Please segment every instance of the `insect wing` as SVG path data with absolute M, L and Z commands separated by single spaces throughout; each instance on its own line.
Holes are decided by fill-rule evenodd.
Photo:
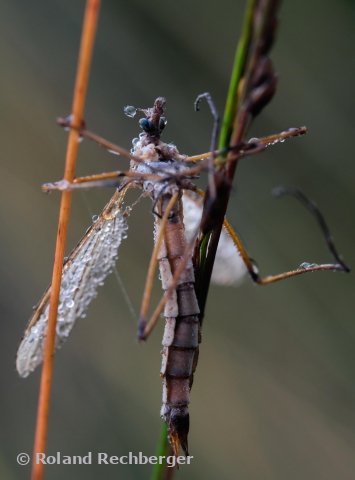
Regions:
M 216 284 L 223 285 L 235 286 L 239 284 L 243 278 L 246 272 L 246 268 L 240 255 L 231 237 L 224 227 L 220 237 L 213 269 L 212 274 L 211 281 Z M 195 233 L 201 220 L 202 214 L 202 208 L 203 198 L 198 195 L 191 192 L 185 192 L 182 198 L 183 202 L 185 232 L 188 242 Z
M 85 316 L 88 305 L 97 293 L 98 286 L 102 285 L 106 277 L 112 270 L 118 255 L 118 249 L 122 241 L 126 236 L 127 226 L 126 219 L 120 207 L 121 202 L 118 191 L 116 192 L 99 217 L 88 230 L 85 235 L 70 255 L 63 268 L 56 330 L 56 348 L 60 348 L 67 338 L 77 318 Z M 16 363 L 17 371 L 21 377 L 26 377 L 42 362 L 44 341 L 48 321 L 49 311 L 50 286 L 42 298 L 28 325 L 18 350 Z

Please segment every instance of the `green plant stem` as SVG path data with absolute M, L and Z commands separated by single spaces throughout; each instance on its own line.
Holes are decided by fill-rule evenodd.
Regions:
M 244 17 L 241 35 L 236 48 L 224 114 L 222 121 L 221 129 L 218 141 L 218 148 L 223 150 L 228 148 L 235 128 L 235 122 L 238 115 L 238 109 L 240 105 L 241 82 L 247 65 L 249 53 L 253 32 L 253 23 L 257 0 L 248 0 L 245 12 Z M 196 273 L 196 288 L 200 311 L 200 322 L 202 324 L 214 259 L 214 254 L 210 255 L 211 250 L 210 248 L 212 235 L 216 236 L 216 243 L 217 245 L 222 226 L 224 215 L 222 214 L 220 224 L 209 228 L 202 225 L 198 256 L 198 270 Z M 220 170 L 225 167 L 226 155 L 217 158 L 216 162 Z M 229 195 L 225 196 L 225 205 L 220 205 L 221 210 L 226 209 Z M 209 200 L 209 192 L 207 191 L 205 199 L 205 209 L 208 210 L 207 204 Z M 208 263 L 206 258 L 209 257 Z
M 169 450 L 168 439 L 168 430 L 167 425 L 164 421 L 162 424 L 160 439 L 157 447 L 156 456 L 166 456 Z M 152 471 L 151 480 L 163 480 L 165 475 L 166 469 L 167 468 L 166 464 L 160 463 L 162 464 L 158 463 L 154 465 Z
M 224 150 L 229 146 L 233 128 L 235 116 L 238 108 L 238 88 L 244 71 L 252 33 L 252 25 L 256 0 L 248 0 L 244 18 L 240 40 L 238 41 L 234 59 L 225 108 L 221 126 L 218 144 L 218 150 Z

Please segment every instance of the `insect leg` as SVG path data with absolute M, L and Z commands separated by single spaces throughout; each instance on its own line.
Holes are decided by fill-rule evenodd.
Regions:
M 54 190 L 71 190 L 98 187 L 110 187 L 119 186 L 122 179 L 126 179 L 131 182 L 135 181 L 142 182 L 147 180 L 156 181 L 163 179 L 156 174 L 142 174 L 131 171 L 116 171 L 108 172 L 75 178 L 72 183 L 65 180 L 49 183 L 42 184 L 42 189 L 46 192 Z
M 322 214 L 316 204 L 305 196 L 300 190 L 295 188 L 289 189 L 283 187 L 279 187 L 272 192 L 277 196 L 292 195 L 302 203 L 310 212 L 315 218 L 320 227 L 326 242 L 328 248 L 335 259 L 336 263 L 323 264 L 303 263 L 296 269 L 278 274 L 261 277 L 253 262 L 250 258 L 240 239 L 227 220 L 224 220 L 224 225 L 231 237 L 242 258 L 253 281 L 260 285 L 265 285 L 270 284 L 309 272 L 318 271 L 323 271 L 327 270 L 336 271 L 350 272 L 350 268 L 345 263 L 337 251 L 331 234 L 328 226 Z
M 189 259 L 191 259 L 197 236 L 197 231 L 188 245 L 187 243 L 184 253 L 178 266 L 175 271 L 172 279 L 170 284 L 168 288 L 164 293 L 156 308 L 150 318 L 148 322 L 146 322 L 145 328 L 140 338 L 144 340 L 148 337 L 154 328 L 165 305 L 169 297 L 175 289 L 181 276 L 183 273 L 188 263 Z
M 152 210 L 153 215 L 154 215 L 161 219 L 163 218 L 156 207 L 157 207 L 157 203 L 158 203 L 162 195 L 169 185 L 168 183 L 165 183 L 158 194 L 153 203 Z
M 196 99 L 194 103 L 195 112 L 199 111 L 202 99 L 205 99 L 210 109 L 214 122 L 212 134 L 211 139 L 211 150 L 213 153 L 216 149 L 217 142 L 220 126 L 220 119 L 218 111 L 210 93 L 206 91 L 205 93 L 199 94 Z
M 303 126 L 301 127 L 296 127 L 274 134 L 258 138 L 253 138 L 248 141 L 230 147 L 224 150 L 218 150 L 207 152 L 193 156 L 189 156 L 184 159 L 185 162 L 198 162 L 206 159 L 214 155 L 214 157 L 228 153 L 229 151 L 233 151 L 239 155 L 244 156 L 256 153 L 264 149 L 269 146 L 272 146 L 278 143 L 282 143 L 287 139 L 303 135 L 307 133 L 307 128 Z
M 155 273 L 158 262 L 158 253 L 164 237 L 165 229 L 170 213 L 176 202 L 179 196 L 179 192 L 176 192 L 171 198 L 166 208 L 160 223 L 159 231 L 155 240 L 155 245 L 151 257 L 146 279 L 138 325 L 138 338 L 141 340 L 145 340 L 149 336 L 145 334 L 145 331 L 147 323 L 147 318 L 149 306 Z M 148 332 L 150 333 L 152 329 Z
M 216 187 L 214 181 L 214 165 L 215 153 L 217 146 L 217 141 L 219 133 L 220 127 L 220 118 L 215 104 L 210 93 L 206 92 L 197 96 L 197 97 L 194 103 L 195 110 L 199 112 L 199 106 L 202 99 L 205 99 L 210 109 L 214 122 L 212 131 L 211 142 L 211 150 L 212 154 L 209 158 L 208 163 L 208 177 L 209 189 L 211 197 L 214 198 L 216 194 Z
M 78 129 L 82 138 L 88 139 L 94 142 L 111 153 L 118 155 L 137 162 L 141 162 L 142 159 L 132 154 L 127 150 L 86 129 L 83 126 Z M 71 123 L 70 116 L 65 118 L 61 117 L 57 118 L 57 124 L 67 129 L 70 128 L 75 128 Z

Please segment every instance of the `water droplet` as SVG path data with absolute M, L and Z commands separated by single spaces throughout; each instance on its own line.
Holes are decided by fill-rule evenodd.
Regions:
M 75 304 L 74 302 L 75 301 L 71 299 L 66 302 L 66 307 L 70 309 L 71 308 L 73 308 Z
M 259 268 L 255 260 L 250 258 L 250 260 L 252 264 L 252 268 L 253 272 L 255 275 L 259 275 Z
M 99 216 L 97 215 L 93 215 L 92 218 L 92 222 L 96 222 L 98 220 Z
M 302 262 L 298 268 L 301 269 L 307 269 L 311 268 L 316 267 L 319 265 L 315 263 L 303 262 L 303 264 Z
M 124 109 L 124 114 L 129 117 L 132 118 L 134 118 L 137 112 L 137 108 L 133 106 L 125 106 Z
M 65 122 L 69 125 L 65 127 L 64 126 L 64 130 L 67 132 L 71 131 L 70 130 L 70 125 L 72 121 L 73 117 L 73 115 L 69 114 L 71 115 L 69 115 L 65 117 Z

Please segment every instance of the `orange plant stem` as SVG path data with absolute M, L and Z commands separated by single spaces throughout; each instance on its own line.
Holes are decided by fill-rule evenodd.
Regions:
M 52 280 L 48 326 L 44 349 L 44 354 L 40 385 L 32 467 L 32 480 L 42 480 L 44 476 L 44 464 L 36 462 L 36 453 L 45 453 L 48 427 L 49 408 L 53 371 L 53 358 L 55 343 L 57 316 L 63 263 L 71 201 L 71 192 L 63 191 L 61 198 Z M 87 0 L 80 49 L 72 109 L 72 122 L 76 128 L 80 126 L 83 118 L 84 106 L 95 35 L 100 4 L 100 0 Z M 64 179 L 70 182 L 74 179 L 79 137 L 79 129 L 71 129 L 69 133 L 66 156 Z

